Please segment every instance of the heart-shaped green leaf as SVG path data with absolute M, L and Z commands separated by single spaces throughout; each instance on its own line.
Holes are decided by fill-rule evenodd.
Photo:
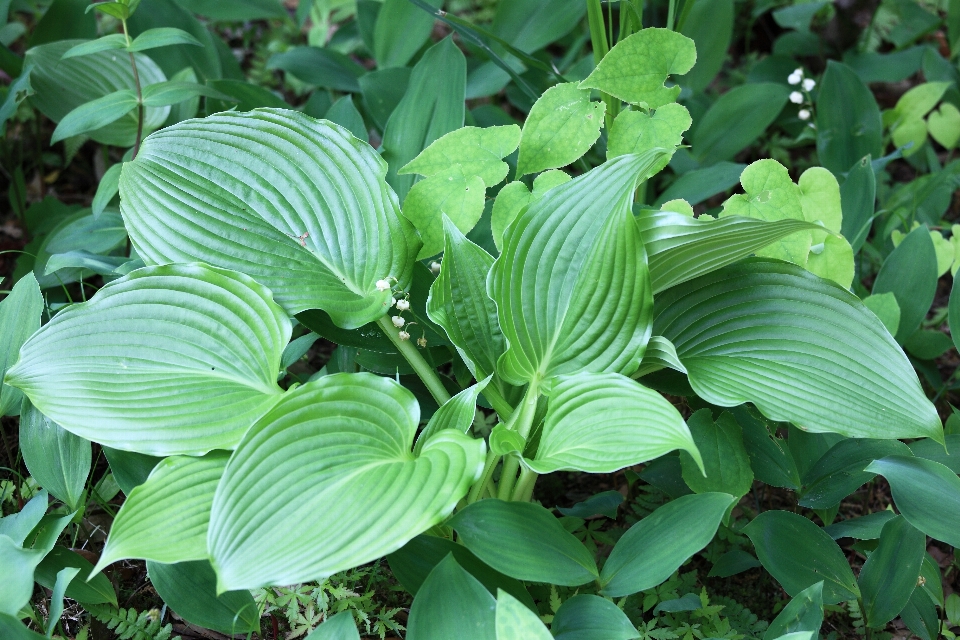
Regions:
M 410 162 L 398 171 L 399 175 L 414 173 L 428 177 L 444 172 L 454 164 L 460 164 L 466 174 L 478 176 L 486 187 L 493 187 L 506 177 L 509 166 L 502 160 L 519 146 L 521 132 L 517 124 L 482 128 L 476 127 L 464 127 L 448 133 L 435 141 Z
M 671 340 L 697 394 L 712 404 L 731 407 L 750 401 L 771 420 L 792 422 L 811 432 L 832 432 L 847 436 L 880 438 L 929 437 L 942 441 L 942 430 L 937 412 L 924 393 L 912 366 L 879 320 L 852 294 L 789 263 L 755 259 L 722 269 L 664 292 L 656 301 L 654 332 Z
M 396 196 L 384 180 L 387 166 L 376 152 L 340 126 L 288 110 L 260 109 L 245 113 L 230 112 L 180 123 L 146 138 L 135 161 L 125 164 L 120 181 L 121 209 L 132 240 L 140 256 L 149 263 L 204 261 L 248 274 L 271 290 L 276 300 L 290 314 L 314 308 L 324 309 L 339 326 L 354 329 L 385 314 L 391 294 L 376 287 L 377 281 L 393 277 L 401 288 L 408 286 L 419 244 L 412 226 L 400 214 Z
M 618 115 L 610 129 L 607 152 L 607 159 L 628 153 L 638 153 L 659 147 L 669 149 L 674 149 L 681 144 L 684 132 L 690 128 L 692 120 L 687 108 L 675 103 L 668 103 L 659 108 L 651 115 L 640 111 L 626 110 Z M 664 168 L 669 161 L 669 157 L 661 160 L 657 170 Z
M 246 276 L 201 265 L 176 265 L 140 269 L 103 287 L 89 302 L 73 305 L 57 315 L 23 346 L 19 363 L 7 373 L 7 382 L 23 390 L 39 410 L 75 435 L 116 448 L 157 455 L 198 454 L 217 448 L 234 448 L 248 427 L 278 400 L 282 391 L 276 383 L 282 348 L 290 338 L 290 320 L 270 298 L 269 291 Z
M 552 189 L 531 205 L 509 226 L 504 241 L 504 250 L 491 269 L 487 286 L 490 297 L 497 303 L 501 328 L 509 346 L 498 362 L 498 372 L 506 381 L 517 384 L 583 371 L 629 373 L 637 368 L 650 335 L 651 287 L 640 233 L 630 209 L 636 184 L 663 155 L 657 151 L 620 156 L 575 179 Z
M 441 252 L 444 246 L 443 222 L 445 218 L 453 222 L 461 232 L 467 233 L 477 224 L 484 210 L 485 196 L 484 182 L 479 176 L 467 172 L 461 164 L 453 164 L 446 169 L 413 185 L 404 201 L 403 214 L 419 230 L 423 245 L 416 259 L 429 258 Z
M 592 473 L 608 473 L 656 458 L 675 449 L 685 449 L 700 465 L 700 454 L 687 427 L 678 411 L 659 394 L 619 374 L 582 374 L 561 377 L 552 389 L 536 459 L 524 461 L 531 468 L 540 474 L 563 470 L 577 470 Z
M 952 150 L 960 141 L 960 109 L 948 102 L 943 102 L 939 109 L 930 113 L 927 119 L 927 126 L 931 137 L 944 147 Z
M 606 105 L 601 102 L 591 102 L 589 91 L 578 88 L 577 82 L 556 85 L 545 91 L 533 106 L 524 125 L 520 142 L 517 169 L 517 177 L 550 169 L 566 166 L 581 157 L 598 139 Z
M 485 444 L 448 428 L 432 436 L 415 458 L 410 451 L 419 421 L 419 408 L 412 393 L 392 380 L 365 373 L 329 375 L 289 393 L 247 432 L 228 464 L 214 499 L 207 541 L 221 588 L 238 589 L 319 579 L 390 553 L 449 514 L 482 470 Z
M 506 229 L 526 206 L 539 199 L 550 189 L 570 180 L 570 175 L 561 170 L 557 169 L 543 172 L 534 179 L 532 193 L 522 181 L 514 181 L 504 186 L 497 195 L 491 214 L 491 231 L 495 245 L 500 250 L 503 246 L 503 237 Z

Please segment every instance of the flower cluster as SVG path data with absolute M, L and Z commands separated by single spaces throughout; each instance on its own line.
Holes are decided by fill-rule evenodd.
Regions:
M 804 105 L 797 114 L 800 119 L 805 121 L 810 119 L 812 114 L 812 100 L 810 93 L 816 85 L 816 80 L 806 77 L 802 68 L 797 68 L 788 76 L 787 80 L 790 85 L 800 85 L 802 92 L 797 90 L 792 91 L 789 96 L 790 101 L 795 104 Z
M 417 324 L 416 322 L 409 322 L 402 316 L 403 312 L 410 310 L 411 306 L 408 292 L 400 291 L 394 292 L 390 281 L 396 283 L 396 278 L 391 276 L 379 280 L 374 284 L 378 291 L 391 291 L 390 303 L 390 307 L 395 307 L 398 311 L 397 315 L 391 316 L 390 320 L 394 327 L 398 329 L 398 335 L 401 341 L 409 340 L 411 336 L 407 329 L 411 326 Z M 420 347 L 426 347 L 428 343 L 424 335 L 416 341 Z

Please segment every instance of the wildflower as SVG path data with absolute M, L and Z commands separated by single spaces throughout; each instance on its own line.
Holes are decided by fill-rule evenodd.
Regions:
M 441 267 L 440 263 L 436 261 L 432 261 L 429 266 L 430 269 L 432 273 L 437 274 L 440 272 Z
M 811 114 L 809 110 L 807 109 L 803 109 L 799 110 L 798 115 L 799 119 L 803 120 L 807 120 L 810 118 Z
M 802 104 L 804 100 L 804 97 L 802 93 L 798 91 L 793 91 L 789 96 L 790 102 L 797 104 Z
M 803 80 L 802 87 L 807 91 L 811 91 L 816 85 L 815 80 L 808 78 Z
M 418 345 L 422 348 L 426 348 L 427 346 L 427 339 L 424 337 L 422 337 L 417 340 Z
M 399 330 L 399 338 L 404 341 L 409 340 L 410 336 L 410 334 L 406 331 L 401 330 L 400 332 Z
M 400 328 L 404 326 L 405 322 L 404 318 L 400 316 L 394 316 L 390 319 L 395 327 Z
M 802 73 L 797 73 L 798 70 L 789 75 L 787 80 L 790 85 L 795 85 L 799 84 L 802 80 Z
M 407 311 L 410 307 L 410 302 L 406 299 L 401 299 L 396 301 L 396 308 L 400 311 Z
M 387 279 L 379 279 L 375 284 L 378 291 L 386 291 L 392 288 L 390 284 Z

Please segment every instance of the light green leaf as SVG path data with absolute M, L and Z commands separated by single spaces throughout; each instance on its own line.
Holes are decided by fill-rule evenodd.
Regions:
M 103 212 L 114 196 L 116 196 L 119 190 L 119 183 L 122 167 L 122 163 L 118 163 L 113 165 L 105 172 L 98 185 L 91 207 L 92 214 L 94 218 L 98 218 Z
M 388 554 L 448 515 L 483 469 L 484 444 L 450 428 L 437 433 L 426 442 L 417 458 L 410 453 L 419 420 L 419 408 L 411 392 L 389 379 L 365 373 L 328 375 L 291 392 L 249 430 L 228 463 L 214 500 L 207 541 L 221 588 L 240 589 L 318 579 Z M 310 494 L 310 501 L 296 500 L 292 496 Z M 375 524 L 379 522 L 391 522 L 388 531 Z M 350 500 L 344 500 L 344 490 L 350 491 Z M 322 455 L 302 455 L 320 450 Z
M 81 43 L 70 48 L 60 58 L 65 59 L 93 54 L 98 52 L 121 49 L 125 49 L 127 45 L 126 35 L 115 33 L 94 40 Z
M 819 277 L 835 282 L 845 289 L 849 289 L 853 281 L 855 269 L 854 264 L 854 252 L 848 241 L 843 237 L 831 235 L 827 235 L 821 243 L 812 245 L 810 253 L 807 260 L 806 269 Z M 814 231 L 814 234 L 823 233 Z
M 895 296 L 892 292 L 870 295 L 863 299 L 864 305 L 878 317 L 891 335 L 896 335 L 900 321 L 900 309 Z
M 644 112 L 630 110 L 621 112 L 614 121 L 609 133 L 607 152 L 607 159 L 628 153 L 639 153 L 659 147 L 673 150 L 681 144 L 684 132 L 690 128 L 692 120 L 686 108 L 680 104 L 668 103 L 657 109 L 652 116 Z M 669 157 L 662 159 L 659 170 L 665 167 L 669 161 Z
M 429 258 L 441 252 L 444 246 L 444 219 L 448 219 L 463 233 L 468 233 L 478 222 L 483 212 L 485 200 L 484 183 L 480 177 L 466 172 L 461 164 L 454 164 L 447 169 L 414 184 L 404 201 L 402 214 L 419 230 L 423 245 L 416 259 Z
M 507 428 L 502 424 L 498 424 L 492 429 L 488 439 L 491 452 L 499 456 L 505 456 L 511 454 L 522 454 L 526 446 L 526 439 L 516 431 Z
M 204 628 L 212 629 L 232 636 L 260 630 L 259 608 L 248 590 L 238 590 L 218 593 L 216 576 L 207 559 L 173 564 L 163 564 L 152 561 L 146 561 L 148 576 L 157 593 L 168 606 L 186 621 Z
M 927 314 L 936 294 L 937 282 L 937 269 L 936 252 L 928 231 L 925 227 L 918 227 L 909 233 L 884 262 L 874 281 L 872 294 L 893 293 L 900 309 L 900 320 L 896 337 L 897 341 L 902 343 L 916 331 Z
M 165 459 L 156 466 L 146 481 L 131 491 L 112 524 L 107 542 L 94 572 L 98 572 L 110 564 L 122 559 L 146 559 L 168 564 L 207 558 L 207 529 L 215 490 L 227 463 L 228 455 L 224 452 L 213 452 L 203 457 L 173 456 Z M 178 525 L 172 529 L 165 524 L 175 519 Z
M 860 591 L 846 558 L 838 545 L 819 527 L 803 516 L 779 510 L 762 512 L 742 530 L 753 543 L 760 561 L 764 567 L 781 585 L 792 598 L 814 584 L 823 581 L 823 602 L 828 605 L 860 597 Z
M 686 374 L 686 369 L 677 357 L 676 350 L 671 342 L 661 336 L 652 336 L 649 341 L 639 368 L 630 376 L 636 379 L 664 368 L 670 368 Z
M 398 171 L 399 176 L 413 173 L 428 177 L 444 173 L 454 164 L 460 164 L 465 174 L 480 177 L 486 187 L 492 187 L 500 182 L 506 177 L 509 167 L 502 159 L 513 152 L 519 146 L 521 130 L 516 124 L 483 128 L 475 127 L 464 127 L 446 134 L 432 143 L 410 162 Z
M 479 381 L 495 372 L 497 360 L 505 350 L 505 344 L 498 320 L 496 305 L 486 292 L 486 279 L 495 260 L 481 248 L 468 240 L 449 220 L 445 220 L 445 250 L 440 274 L 431 286 L 426 308 L 429 318 L 442 327 L 469 369 Z
M 950 82 L 928 82 L 913 87 L 903 94 L 898 100 L 893 110 L 896 121 L 903 122 L 922 119 L 935 107 L 951 84 Z
M 51 145 L 66 138 L 86 133 L 102 128 L 117 120 L 128 113 L 138 105 L 137 93 L 131 89 L 122 89 L 82 105 L 65 115 L 54 131 L 51 140 Z
M 418 591 L 410 610 L 407 626 L 407 640 L 448 640 L 452 638 L 467 637 L 471 640 L 496 640 L 496 600 L 478 580 L 461 567 L 450 553 L 431 572 Z
M 40 328 L 44 302 L 36 279 L 31 272 L 19 280 L 13 287 L 12 291 L 0 303 L 0 325 L 3 329 L 0 333 L 0 416 L 4 416 L 12 409 L 16 409 L 23 396 L 20 390 L 7 384 L 3 376 L 19 358 L 20 349 L 30 336 Z
M 631 527 L 618 541 L 607 560 L 601 573 L 602 595 L 617 597 L 628 595 L 659 585 L 694 554 L 707 545 L 716 533 L 723 515 L 734 501 L 733 496 L 721 493 L 705 493 L 683 496 L 660 507 Z
M 890 456 L 871 463 L 865 470 L 885 477 L 890 484 L 897 509 L 910 524 L 931 537 L 956 547 L 960 545 L 960 479 L 952 470 L 937 462 L 920 458 L 904 456 Z
M 790 601 L 770 624 L 763 636 L 763 640 L 775 640 L 787 634 L 799 632 L 819 632 L 822 625 L 824 616 L 823 605 L 823 582 L 821 581 L 801 591 Z
M 658 393 L 616 373 L 603 374 L 582 373 L 561 377 L 552 389 L 536 459 L 524 462 L 539 474 L 562 470 L 595 473 L 610 473 L 623 468 L 651 460 L 676 449 L 686 450 L 701 465 L 700 454 L 687 427 L 678 411 Z
M 551 624 L 551 630 L 556 640 L 630 640 L 641 637 L 627 616 L 612 602 L 600 596 L 581 594 L 564 601 L 557 611 Z
M 361 640 L 356 625 L 353 619 L 353 615 L 348 609 L 327 618 L 324 622 L 314 629 L 304 640 Z
M 563 83 L 554 86 L 544 92 L 533 106 L 524 124 L 519 149 L 517 176 L 565 166 L 579 159 L 598 139 L 606 104 L 599 102 L 591 102 L 589 91 L 578 88 L 577 83 Z
M 548 630 L 536 613 L 532 611 L 510 594 L 502 590 L 498 590 L 495 620 L 497 640 L 553 640 L 554 636 Z
M 46 512 L 49 501 L 48 491 L 41 489 L 19 512 L 0 518 L 0 534 L 9 536 L 17 546 L 22 546 L 30 533 L 40 522 Z
M 418 436 L 414 448 L 414 455 L 420 455 L 424 445 L 436 434 L 447 429 L 466 434 L 473 422 L 477 413 L 476 401 L 478 396 L 488 384 L 492 376 L 488 376 L 454 396 L 440 407 L 433 415 Z
M 145 30 L 136 37 L 128 48 L 128 51 L 135 52 L 173 45 L 188 45 L 203 46 L 203 44 L 193 36 L 187 32 L 181 29 L 170 27 L 162 27 Z
M 140 269 L 103 287 L 89 302 L 74 305 L 59 313 L 24 345 L 20 362 L 7 373 L 7 381 L 23 390 L 40 411 L 74 434 L 112 447 L 158 455 L 199 454 L 215 448 L 234 448 L 247 428 L 279 399 L 282 392 L 276 383 L 282 347 L 289 339 L 291 328 L 288 318 L 270 298 L 269 291 L 246 276 L 199 265 L 178 265 Z
M 696 47 L 693 40 L 677 32 L 662 28 L 648 28 L 639 31 L 617 43 L 601 61 L 593 72 L 579 85 L 583 88 L 592 88 L 616 97 L 624 101 L 654 109 L 675 101 L 680 92 L 679 85 L 667 88 L 663 84 L 670 74 L 683 75 L 692 69 L 697 59 Z
M 862 594 L 864 615 L 867 626 L 880 629 L 896 617 L 907 604 L 917 585 L 926 548 L 926 536 L 902 516 L 896 516 L 883 526 L 878 545 L 863 564 L 858 580 Z
M 540 505 L 526 502 L 509 502 L 492 498 L 478 501 L 460 511 L 446 523 L 457 531 L 460 541 L 482 561 L 506 575 L 522 580 L 570 586 L 576 586 L 596 580 L 598 573 L 596 564 L 590 552 L 579 540 L 565 529 L 556 517 Z
M 154 84 L 144 88 L 142 92 L 143 104 L 148 107 L 157 107 L 178 104 L 182 102 L 202 95 L 230 102 L 235 102 L 233 98 L 208 86 L 193 82 L 173 80 Z
M 685 482 L 695 493 L 722 492 L 739 498 L 749 492 L 753 483 L 754 476 L 744 444 L 740 426 L 730 412 L 723 412 L 715 422 L 709 409 L 700 409 L 686 421 L 697 451 L 700 455 L 695 458 L 683 450 L 680 454 L 682 475 Z
M 491 269 L 487 291 L 498 307 L 500 324 L 509 347 L 498 362 L 498 372 L 506 381 L 519 384 L 582 371 L 630 373 L 637 368 L 650 335 L 649 309 L 652 296 L 640 233 L 630 210 L 635 185 L 663 155 L 657 151 L 620 156 L 571 181 L 550 190 L 512 223 L 504 239 L 504 250 Z
M 941 442 L 943 436 L 939 416 L 921 388 L 914 369 L 879 320 L 854 295 L 795 266 L 780 262 L 755 259 L 725 268 L 664 292 L 656 301 L 654 332 L 671 340 L 697 394 L 714 405 L 732 407 L 750 401 L 771 420 L 792 422 L 813 433 L 832 432 L 851 437 L 900 438 L 932 437 Z
M 65 567 L 57 575 L 55 583 L 51 593 L 48 617 L 47 622 L 47 638 L 51 637 L 54 630 L 60 622 L 60 618 L 63 613 L 64 603 L 64 594 L 68 586 L 80 571 L 77 567 Z
M 291 315 L 312 308 L 324 309 L 340 327 L 355 328 L 381 317 L 388 309 L 390 293 L 376 289 L 376 281 L 392 276 L 401 289 L 409 285 L 418 245 L 413 228 L 400 214 L 396 197 L 384 180 L 386 165 L 374 150 L 337 125 L 287 110 L 260 109 L 247 113 L 226 113 L 176 124 L 146 139 L 135 161 L 125 164 L 120 182 L 121 208 L 130 236 L 140 256 L 148 263 L 203 261 L 249 274 L 271 290 L 277 302 Z M 223 158 L 215 164 L 206 161 L 212 156 Z M 317 185 L 305 191 L 303 184 Z
M 15 616 L 23 606 L 27 605 L 32 595 L 34 584 L 33 575 L 36 567 L 44 557 L 45 553 L 42 549 L 26 549 L 15 542 L 7 535 L 0 534 L 0 563 L 5 569 L 5 579 L 0 582 L 0 613 Z
M 952 103 L 944 102 L 939 109 L 930 113 L 927 119 L 927 126 L 930 136 L 942 146 L 950 150 L 954 149 L 960 141 L 960 111 Z
M 37 410 L 27 399 L 22 403 L 19 431 L 20 450 L 31 476 L 52 495 L 62 501 L 72 510 L 79 508 L 92 460 L 92 451 L 90 442 L 67 431 Z
M 542 173 L 534 179 L 532 193 L 521 181 L 514 181 L 504 186 L 497 195 L 491 215 L 491 230 L 496 247 L 502 251 L 503 237 L 507 228 L 516 218 L 524 207 L 541 198 L 546 192 L 554 187 L 569 181 L 571 177 L 566 173 L 560 170 L 549 170 Z

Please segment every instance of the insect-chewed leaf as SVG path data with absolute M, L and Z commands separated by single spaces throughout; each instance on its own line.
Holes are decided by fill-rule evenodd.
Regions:
M 330 375 L 292 391 L 249 430 L 229 462 L 214 499 L 207 540 L 221 589 L 243 589 L 266 585 L 280 585 L 322 578 L 390 553 L 449 514 L 482 470 L 485 454 L 483 440 L 475 440 L 450 428 L 430 437 L 417 457 L 410 453 L 419 420 L 419 408 L 412 393 L 388 378 L 363 373 Z
M 498 363 L 498 372 L 507 381 L 518 384 L 583 371 L 628 373 L 636 369 L 650 334 L 651 286 L 641 236 L 630 209 L 635 185 L 663 155 L 658 149 L 641 154 L 620 156 L 571 181 L 553 188 L 531 205 L 507 228 L 503 252 L 493 265 L 487 283 L 489 295 L 497 303 L 500 324 L 509 347 Z
M 19 362 L 7 373 L 6 382 L 21 389 L 40 411 L 76 435 L 115 448 L 157 455 L 197 454 L 218 448 L 234 448 L 248 427 L 278 400 L 282 391 L 276 383 L 282 349 L 289 339 L 292 325 L 283 310 L 271 300 L 269 291 L 246 276 L 202 265 L 173 265 L 140 269 L 103 287 L 89 302 L 67 307 L 23 345 Z
M 278 303 L 291 314 L 314 308 L 324 309 L 339 326 L 353 329 L 382 316 L 388 308 L 390 292 L 377 290 L 376 281 L 393 276 L 402 288 L 409 284 L 419 243 L 412 225 L 400 215 L 397 197 L 385 182 L 386 164 L 368 144 L 359 140 L 342 127 L 292 111 L 277 109 L 259 109 L 246 113 L 224 113 L 175 125 L 146 138 L 135 161 L 125 164 L 120 181 L 121 209 L 131 238 L 142 258 L 149 263 L 204 261 L 251 275 L 272 290 Z
M 448 170 L 453 164 L 461 164 L 466 174 L 479 176 L 486 187 L 494 186 L 505 178 L 509 167 L 502 159 L 516 149 L 520 140 L 520 129 L 516 124 L 483 128 L 475 127 L 463 127 L 440 137 L 410 162 L 397 172 L 401 175 L 414 173 L 429 177 Z
M 594 473 L 607 473 L 656 458 L 675 449 L 687 450 L 699 463 L 700 454 L 687 427 L 678 411 L 658 393 L 618 374 L 600 374 L 583 373 L 559 379 L 552 390 L 536 459 L 526 461 L 527 465 L 540 474 L 561 470 L 579 470 Z
M 131 558 L 146 559 L 169 564 L 207 558 L 206 534 L 214 493 L 229 457 L 225 452 L 212 452 L 204 457 L 172 456 L 159 463 L 145 483 L 133 489 L 114 520 L 105 548 L 94 571 L 98 571 L 117 560 Z M 177 527 L 170 528 L 166 523 L 177 522 Z
M 671 340 L 697 394 L 712 404 L 729 407 L 751 402 L 771 420 L 789 421 L 811 432 L 834 432 L 850 437 L 884 438 L 929 437 L 944 441 L 940 420 L 932 403 L 927 399 L 908 360 L 881 323 L 853 294 L 792 264 L 757 258 L 719 270 L 668 290 L 656 300 L 654 332 Z

